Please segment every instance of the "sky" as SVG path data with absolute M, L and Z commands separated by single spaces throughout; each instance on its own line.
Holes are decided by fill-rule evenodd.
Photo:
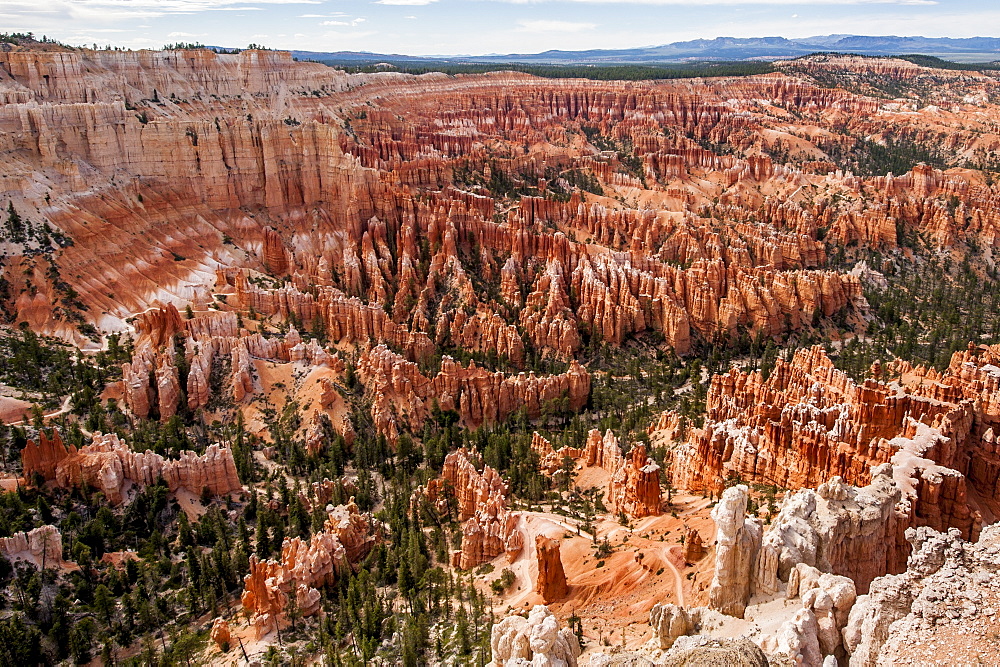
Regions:
M 244 47 L 253 42 L 270 48 L 322 51 L 363 51 L 417 55 L 479 55 L 493 53 L 530 53 L 556 49 L 628 48 L 701 38 L 781 36 L 791 38 L 840 33 L 870 35 L 920 35 L 930 37 L 1000 36 L 1000 4 L 995 0 L 659 0 L 0 0 L 0 32 L 29 31 L 75 45 L 108 45 L 132 48 L 158 48 L 174 42 L 197 42 L 214 46 Z

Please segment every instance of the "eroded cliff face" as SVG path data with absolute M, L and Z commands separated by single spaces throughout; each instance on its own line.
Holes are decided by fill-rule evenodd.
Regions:
M 999 146 L 990 118 L 992 78 L 946 80 L 969 99 L 947 114 L 896 109 L 873 97 L 815 85 L 806 70 L 737 79 L 629 83 L 537 79 L 512 72 L 465 77 L 346 74 L 276 52 L 11 52 L 0 58 L 0 192 L 36 232 L 6 246 L 0 270 L 9 287 L 0 305 L 10 320 L 93 347 L 101 332 L 126 331 L 136 339 L 132 359 L 123 367 L 122 396 L 133 416 L 161 418 L 233 408 L 260 426 L 276 373 L 311 372 L 281 399 L 311 406 L 300 431 L 310 454 L 319 454 L 335 433 L 352 443 L 355 431 L 342 395 L 349 365 L 363 383 L 375 429 L 393 444 L 403 430 L 418 428 L 437 405 L 471 428 L 501 422 L 523 406 L 530 418 L 585 406 L 591 375 L 575 361 L 585 349 L 648 333 L 683 355 L 694 343 L 747 332 L 767 337 L 832 320 L 860 321 L 866 310 L 861 277 L 831 264 L 830 251 L 854 242 L 889 251 L 916 229 L 943 248 L 974 235 L 984 247 L 996 243 L 997 195 L 972 172 L 918 166 L 903 176 L 862 178 L 833 168 L 831 159 L 851 149 L 855 129 L 873 136 L 872 113 L 886 120 L 879 131 L 926 141 L 935 131 L 952 133 L 956 152 L 970 156 Z M 819 485 L 833 475 L 863 486 L 868 463 L 889 460 L 879 443 L 907 433 L 901 421 L 910 400 L 901 398 L 868 426 L 829 443 L 835 406 L 819 417 L 788 413 L 765 439 L 803 445 L 771 459 L 736 462 L 788 488 Z M 612 502 L 637 519 L 659 512 L 659 482 L 648 461 L 599 462 L 587 459 L 613 473 Z M 963 515 L 961 478 L 923 471 L 916 500 L 932 526 L 973 524 Z M 982 487 L 1000 471 L 985 446 L 963 473 Z M 696 460 L 709 462 L 677 486 L 715 488 L 718 463 L 704 450 Z M 728 427 L 695 446 L 727 449 Z M 532 372 L 547 357 L 564 372 Z M 735 412 L 712 405 L 720 424 Z

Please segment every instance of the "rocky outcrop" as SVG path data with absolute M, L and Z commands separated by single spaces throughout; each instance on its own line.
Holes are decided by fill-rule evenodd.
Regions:
M 516 667 L 524 664 L 576 667 L 581 651 L 577 638 L 569 628 L 560 628 L 557 618 L 545 606 L 539 605 L 533 608 L 526 618 L 522 616 L 509 616 L 494 625 L 491 632 L 492 661 L 488 663 L 490 667 Z
M 157 413 L 163 422 L 186 406 L 190 410 L 206 409 L 210 403 L 213 366 L 229 366 L 225 384 L 226 394 L 215 396 L 222 404 L 231 400 L 240 403 L 260 392 L 260 387 L 255 378 L 254 359 L 328 367 L 337 372 L 343 372 L 344 362 L 336 352 L 329 352 L 314 339 L 304 340 L 293 325 L 284 336 L 268 338 L 257 332 L 251 333 L 240 327 L 237 315 L 233 312 L 200 314 L 192 319 L 181 320 L 172 306 L 147 312 L 137 327 L 139 338 L 130 362 L 123 364 L 122 390 L 126 404 L 135 416 L 145 418 Z M 182 358 L 189 368 L 183 392 L 176 359 Z M 186 394 L 185 406 L 180 403 Z
M 994 525 L 985 530 L 978 544 L 965 543 L 955 530 L 946 535 L 924 527 L 906 530 L 913 547 L 907 568 L 902 574 L 887 575 L 874 581 L 868 594 L 860 596 L 852 609 L 843 637 L 852 665 L 862 667 L 914 660 L 918 662 L 932 660 L 938 650 L 934 643 L 944 637 L 954 661 L 960 663 L 981 654 L 982 640 L 980 635 L 994 609 L 995 593 L 989 584 L 998 565 L 997 545 L 1000 534 Z
M 359 562 L 380 538 L 381 527 L 378 523 L 360 514 L 353 501 L 338 508 L 329 515 L 322 531 L 316 533 L 308 540 L 287 537 L 282 545 L 280 559 L 261 561 L 254 555 L 250 560 L 250 573 L 245 576 L 242 603 L 258 640 L 286 623 L 290 605 L 295 605 L 300 616 L 309 616 L 318 612 L 321 594 L 318 589 L 334 583 L 339 575 Z M 353 553 L 356 560 L 350 560 L 348 553 Z M 352 547 L 349 551 L 342 538 Z
M 678 638 L 690 634 L 693 628 L 691 620 L 685 608 L 672 604 L 656 604 L 650 611 L 649 624 L 652 628 L 660 649 L 665 650 L 670 649 Z
M 616 510 L 636 519 L 661 514 L 660 482 L 660 467 L 647 454 L 645 445 L 637 443 L 612 477 L 609 487 L 609 498 Z
M 688 526 L 684 533 L 684 559 L 686 564 L 693 565 L 702 559 L 706 554 L 707 550 L 701 537 L 697 530 Z
M 866 591 L 871 581 L 882 573 L 898 571 L 904 566 L 907 552 L 906 546 L 900 543 L 909 519 L 900 505 L 901 493 L 893 481 L 890 467 L 886 465 L 874 469 L 871 484 L 862 488 L 845 487 L 842 497 L 828 497 L 810 490 L 801 490 L 786 499 L 764 537 L 764 545 L 771 548 L 776 556 L 777 576 L 783 581 L 788 580 L 797 564 L 803 563 L 823 571 L 850 577 L 860 591 Z M 765 577 L 762 569 L 758 577 Z
M 143 453 L 134 452 L 114 434 L 95 433 L 91 444 L 78 449 L 74 446 L 65 447 L 56 432 L 50 440 L 42 432 L 39 446 L 30 441 L 22 452 L 22 461 L 28 474 L 38 472 L 48 481 L 53 481 L 61 488 L 93 488 L 99 490 L 114 504 L 122 504 L 130 484 L 142 487 L 164 480 L 172 492 L 184 487 L 197 495 L 207 490 L 211 495 L 224 495 L 242 490 L 231 451 L 216 444 L 210 445 L 202 456 L 189 451 L 181 452 L 179 459 L 167 459 L 148 450 Z
M 742 618 L 752 591 L 754 566 L 761 543 L 762 531 L 760 521 L 746 517 L 748 498 L 748 488 L 744 485 L 739 485 L 726 490 L 712 511 L 712 517 L 716 525 L 716 560 L 714 576 L 708 590 L 710 607 L 725 614 Z
M 47 525 L 24 532 L 18 532 L 9 537 L 0 538 L 0 552 L 8 561 L 28 561 L 40 569 L 52 567 L 59 568 L 63 566 L 63 557 L 62 536 L 56 526 Z
M 611 430 L 607 430 L 603 437 L 597 429 L 591 429 L 588 434 L 588 438 L 585 445 L 586 465 L 600 467 L 612 473 L 617 472 L 625 463 L 619 442 Z
M 456 512 L 457 518 L 463 522 L 461 549 L 453 554 L 453 565 L 465 569 L 471 569 L 504 553 L 511 563 L 522 550 L 524 537 L 518 526 L 520 515 L 508 508 L 509 488 L 497 472 L 486 465 L 481 474 L 471 462 L 472 454 L 462 448 L 448 454 L 445 459 L 441 478 L 433 480 L 415 492 L 411 503 L 426 502 L 444 516 Z
M 772 636 L 765 638 L 762 644 L 770 656 L 795 664 L 819 664 L 826 656 L 843 657 L 842 633 L 848 621 L 848 616 L 857 598 L 854 582 L 846 577 L 825 573 L 800 562 L 791 573 L 787 590 L 787 598 L 801 597 L 803 607 Z
M 568 592 L 568 586 L 561 559 L 559 541 L 542 535 L 536 535 L 535 540 L 535 548 L 537 567 L 536 591 L 547 605 L 565 597 Z
M 55 479 L 57 467 L 65 458 L 75 453 L 76 449 L 72 444 L 68 448 L 62 441 L 58 431 L 53 429 L 51 437 L 42 429 L 38 434 L 38 443 L 29 440 L 21 452 L 22 468 L 24 477 L 30 482 L 35 474 L 40 475 L 46 481 Z
M 559 450 L 555 450 L 550 442 L 535 431 L 532 437 L 531 448 L 539 457 L 539 469 L 546 474 L 552 476 L 564 468 L 566 457 L 574 460 L 583 458 L 587 455 L 585 449 L 566 446 L 562 446 Z
M 658 667 L 689 667 L 715 665 L 723 665 L 735 667 L 767 667 L 770 663 L 761 649 L 748 639 L 713 639 L 698 635 L 678 638 L 671 650 L 664 655 L 662 661 L 658 663 Z
M 214 620 L 210 633 L 210 639 L 222 650 L 228 650 L 232 638 L 230 628 L 226 619 L 220 617 Z

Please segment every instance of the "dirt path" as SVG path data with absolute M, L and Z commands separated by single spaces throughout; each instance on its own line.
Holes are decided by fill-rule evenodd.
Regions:
M 61 415 L 70 411 L 70 407 L 72 395 L 67 395 L 64 399 L 59 409 L 52 412 L 43 414 L 44 419 L 47 419 Z M 18 421 L 9 423 L 8 426 L 21 426 L 31 421 L 23 419 Z
M 670 551 L 672 547 L 665 547 L 663 550 L 663 554 L 666 565 L 673 574 L 675 582 L 675 593 L 678 601 L 675 603 L 681 607 L 685 607 L 685 600 L 683 588 L 683 581 L 679 571 L 672 562 Z

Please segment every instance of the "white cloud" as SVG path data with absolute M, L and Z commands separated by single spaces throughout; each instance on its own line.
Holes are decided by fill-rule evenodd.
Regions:
M 412 15 L 407 15 L 409 16 L 405 16 L 402 18 L 409 20 L 415 20 L 419 17 Z
M 195 38 L 208 36 L 203 33 L 198 34 L 185 32 L 172 32 L 167 34 L 167 37 L 172 38 Z
M 320 25 L 325 26 L 345 26 L 356 27 L 367 20 L 364 18 L 356 18 L 350 21 L 338 20 L 329 20 L 321 22 Z
M 140 18 L 153 18 L 171 15 L 180 15 L 223 10 L 235 11 L 259 10 L 261 5 L 311 5 L 320 4 L 322 0 L 38 0 L 34 3 L 23 0 L 4 0 L 4 9 L 9 12 L 22 15 L 36 13 L 50 14 L 52 18 L 60 18 L 101 24 L 110 21 Z
M 373 4 L 397 6 L 425 6 L 437 1 L 438 0 L 377 0 Z
M 571 33 L 592 30 L 596 27 L 596 24 L 585 22 L 574 22 L 555 20 L 522 20 L 518 22 L 518 30 L 524 32 L 550 33 L 555 32 Z

